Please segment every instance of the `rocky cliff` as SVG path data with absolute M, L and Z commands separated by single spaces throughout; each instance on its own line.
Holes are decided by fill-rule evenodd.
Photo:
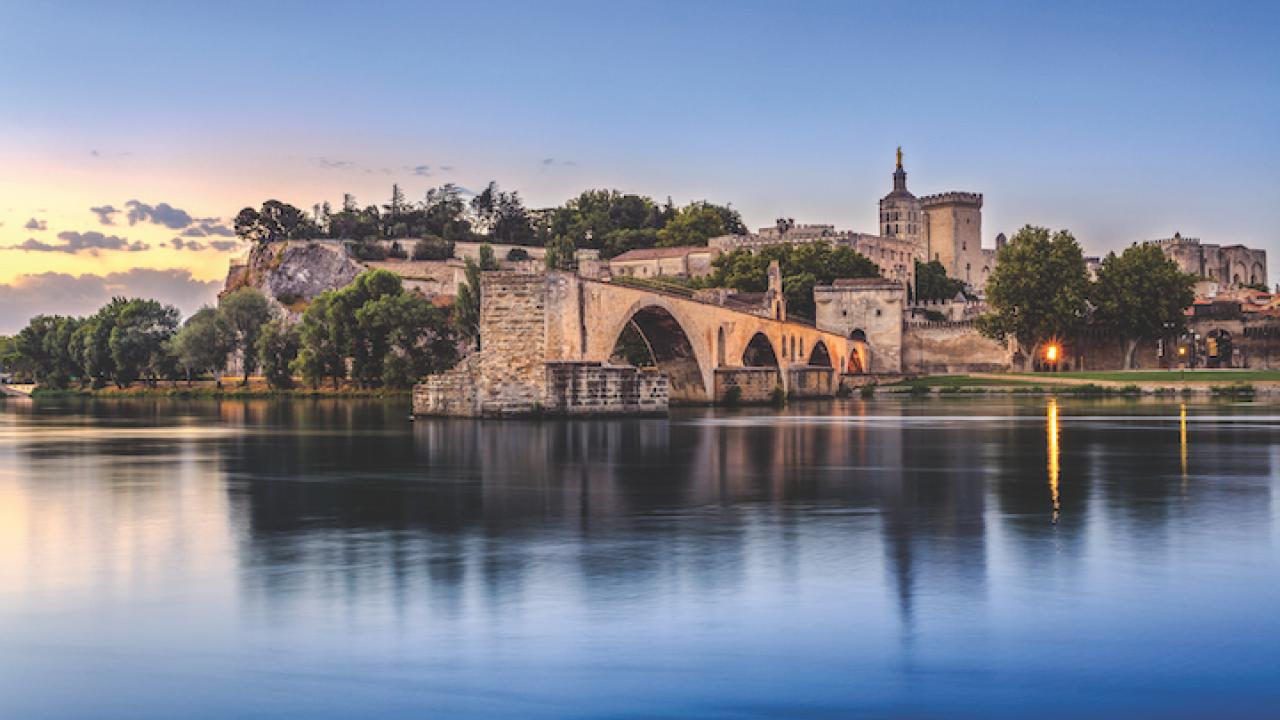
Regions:
M 291 314 L 295 314 L 320 293 L 347 285 L 364 270 L 364 266 L 349 257 L 339 243 L 322 241 L 296 241 L 256 245 L 244 261 L 231 265 L 222 295 L 243 287 L 254 287 Z

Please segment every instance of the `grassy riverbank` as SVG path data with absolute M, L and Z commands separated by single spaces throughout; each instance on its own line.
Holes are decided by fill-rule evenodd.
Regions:
M 913 395 L 946 394 L 1040 394 L 1098 396 L 1199 394 L 1226 397 L 1242 397 L 1280 393 L 1280 371 L 1246 370 L 1197 370 L 1193 371 L 1133 371 L 1046 373 L 977 373 L 969 375 L 942 375 L 913 378 L 877 388 L 874 392 L 909 393 Z

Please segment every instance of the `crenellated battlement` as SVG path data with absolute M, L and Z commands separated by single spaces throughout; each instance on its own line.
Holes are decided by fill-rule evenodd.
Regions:
M 1184 237 L 1179 234 L 1175 233 L 1174 237 L 1158 239 L 1154 241 L 1157 245 L 1167 246 L 1174 245 L 1199 245 L 1201 242 L 1199 238 Z
M 954 191 L 924 196 L 919 199 L 923 208 L 935 207 L 945 205 L 964 205 L 981 208 L 983 204 L 983 195 L 979 193 Z

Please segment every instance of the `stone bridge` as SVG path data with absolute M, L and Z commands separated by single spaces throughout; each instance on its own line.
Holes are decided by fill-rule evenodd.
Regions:
M 480 349 L 447 373 L 431 377 L 415 388 L 414 405 L 416 413 L 473 416 L 543 414 L 664 413 L 668 402 L 711 403 L 735 397 L 742 402 L 766 401 L 779 390 L 794 396 L 833 395 L 843 376 L 861 374 L 870 364 L 865 333 L 826 331 L 807 323 L 787 319 L 780 279 L 774 271 L 762 301 L 754 303 L 715 302 L 634 285 L 588 279 L 571 272 L 550 271 L 536 274 L 497 271 L 482 273 L 481 287 Z

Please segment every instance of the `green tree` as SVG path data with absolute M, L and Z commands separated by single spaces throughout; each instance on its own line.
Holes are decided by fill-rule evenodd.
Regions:
M 660 210 L 651 198 L 633 194 L 624 194 L 616 190 L 588 190 L 551 211 L 548 231 L 551 238 L 563 236 L 571 239 L 577 247 L 601 250 L 603 256 L 611 257 L 630 249 L 650 247 L 656 243 L 658 230 L 666 223 Z
M 934 260 L 923 263 L 917 260 L 915 264 L 915 288 L 914 299 L 918 301 L 933 300 L 950 300 L 965 291 L 965 282 L 948 277 L 945 267 L 938 261 Z
M 335 389 L 346 374 L 345 358 L 341 345 L 342 338 L 335 330 L 342 320 L 334 311 L 336 291 L 328 291 L 316 297 L 304 313 L 299 326 L 300 351 L 291 365 L 291 370 L 302 377 L 309 386 L 315 388 L 327 378 L 331 378 Z
M 981 332 L 997 340 L 1014 339 L 1027 370 L 1033 367 L 1035 353 L 1046 340 L 1069 338 L 1080 329 L 1086 318 L 1089 281 L 1081 248 L 1072 235 L 1064 230 L 1051 234 L 1048 229 L 1028 225 L 1018 231 L 999 252 L 996 266 L 986 285 L 987 301 L 992 310 L 978 319 L 977 327 Z
M 263 294 L 254 288 L 245 287 L 224 296 L 219 303 L 219 310 L 233 338 L 233 346 L 241 358 L 243 374 L 241 385 L 247 385 L 249 376 L 257 366 L 256 343 L 262 326 L 272 319 L 273 312 L 269 302 Z
M 462 198 L 460 189 L 452 183 L 428 190 L 422 205 L 423 221 L 423 234 L 438 236 L 450 242 L 470 241 L 473 235 L 471 222 L 467 217 L 467 204 Z
M 721 255 L 713 262 L 714 272 L 702 284 L 709 287 L 726 287 L 745 292 L 764 292 L 768 285 L 768 267 L 771 261 L 778 260 L 789 312 L 804 317 L 813 318 L 815 311 L 812 289 L 817 284 L 829 284 L 837 279 L 846 278 L 879 277 L 879 269 L 875 264 L 849 247 L 818 243 L 771 245 L 757 251 L 739 250 Z
M 572 238 L 565 235 L 557 235 L 547 243 L 544 261 L 547 268 L 555 270 L 572 270 L 577 267 L 576 254 L 577 249 Z
M 128 301 L 120 310 L 110 336 L 109 344 L 117 383 L 127 386 L 137 379 L 144 377 L 152 384 L 171 364 L 167 355 L 170 339 L 178 328 L 179 312 L 175 307 L 161 304 L 155 300 L 134 299 Z
M 193 376 L 208 373 L 214 377 L 217 387 L 222 387 L 222 376 L 227 364 L 227 358 L 234 348 L 235 337 L 224 316 L 217 308 L 205 306 L 189 317 L 170 342 L 170 349 L 190 384 Z
M 14 339 L 15 357 L 18 363 L 29 369 L 36 383 L 42 386 L 54 388 L 66 388 L 79 376 L 80 368 L 71 344 L 72 338 L 82 321 L 77 318 L 62 316 L 41 316 L 33 317 Z
M 705 202 L 695 202 L 680 209 L 674 218 L 663 227 L 657 234 L 658 245 L 666 247 L 673 246 L 698 246 L 707 244 L 708 239 L 728 233 L 728 226 L 723 209 Z
M 1125 369 L 1133 369 L 1135 352 L 1139 343 L 1182 332 L 1186 325 L 1184 311 L 1194 300 L 1195 276 L 1183 273 L 1177 263 L 1166 257 L 1157 245 L 1150 243 L 1133 244 L 1117 256 L 1113 251 L 1104 258 L 1091 289 L 1090 300 L 1094 306 L 1093 322 L 1125 340 Z
M 465 267 L 466 283 L 459 284 L 453 305 L 453 320 L 458 333 L 461 337 L 471 339 L 478 338 L 481 296 L 481 272 L 497 270 L 498 264 L 491 247 L 487 243 L 480 247 L 480 255 L 478 263 L 467 257 Z
M 268 383 L 272 388 L 283 389 L 293 387 L 293 377 L 290 366 L 298 355 L 300 343 L 298 330 L 285 320 L 275 319 L 268 322 L 262 327 L 255 344 L 258 360 Z
M 356 321 L 363 331 L 383 351 L 379 379 L 385 387 L 409 388 L 425 374 L 441 371 L 451 366 L 456 360 L 457 345 L 447 312 L 434 306 L 419 293 L 402 292 L 382 296 L 365 303 L 356 313 Z
M 114 381 L 117 386 L 123 387 L 124 382 L 119 376 L 110 346 L 111 335 L 117 324 L 120 314 L 130 301 L 121 297 L 115 297 L 82 323 L 72 340 L 73 351 L 83 372 L 82 377 L 96 388 L 105 386 L 108 381 Z
M 318 235 L 319 231 L 315 224 L 301 209 L 277 200 L 267 200 L 258 211 L 248 206 L 239 212 L 234 221 L 235 232 L 240 237 L 257 243 L 267 243 L 293 239 L 302 239 Z
M 536 237 L 532 216 L 524 206 L 517 192 L 501 192 L 496 182 L 490 182 L 486 189 L 472 198 L 471 207 L 479 226 L 487 232 L 491 241 L 496 243 L 526 245 L 532 244 Z

